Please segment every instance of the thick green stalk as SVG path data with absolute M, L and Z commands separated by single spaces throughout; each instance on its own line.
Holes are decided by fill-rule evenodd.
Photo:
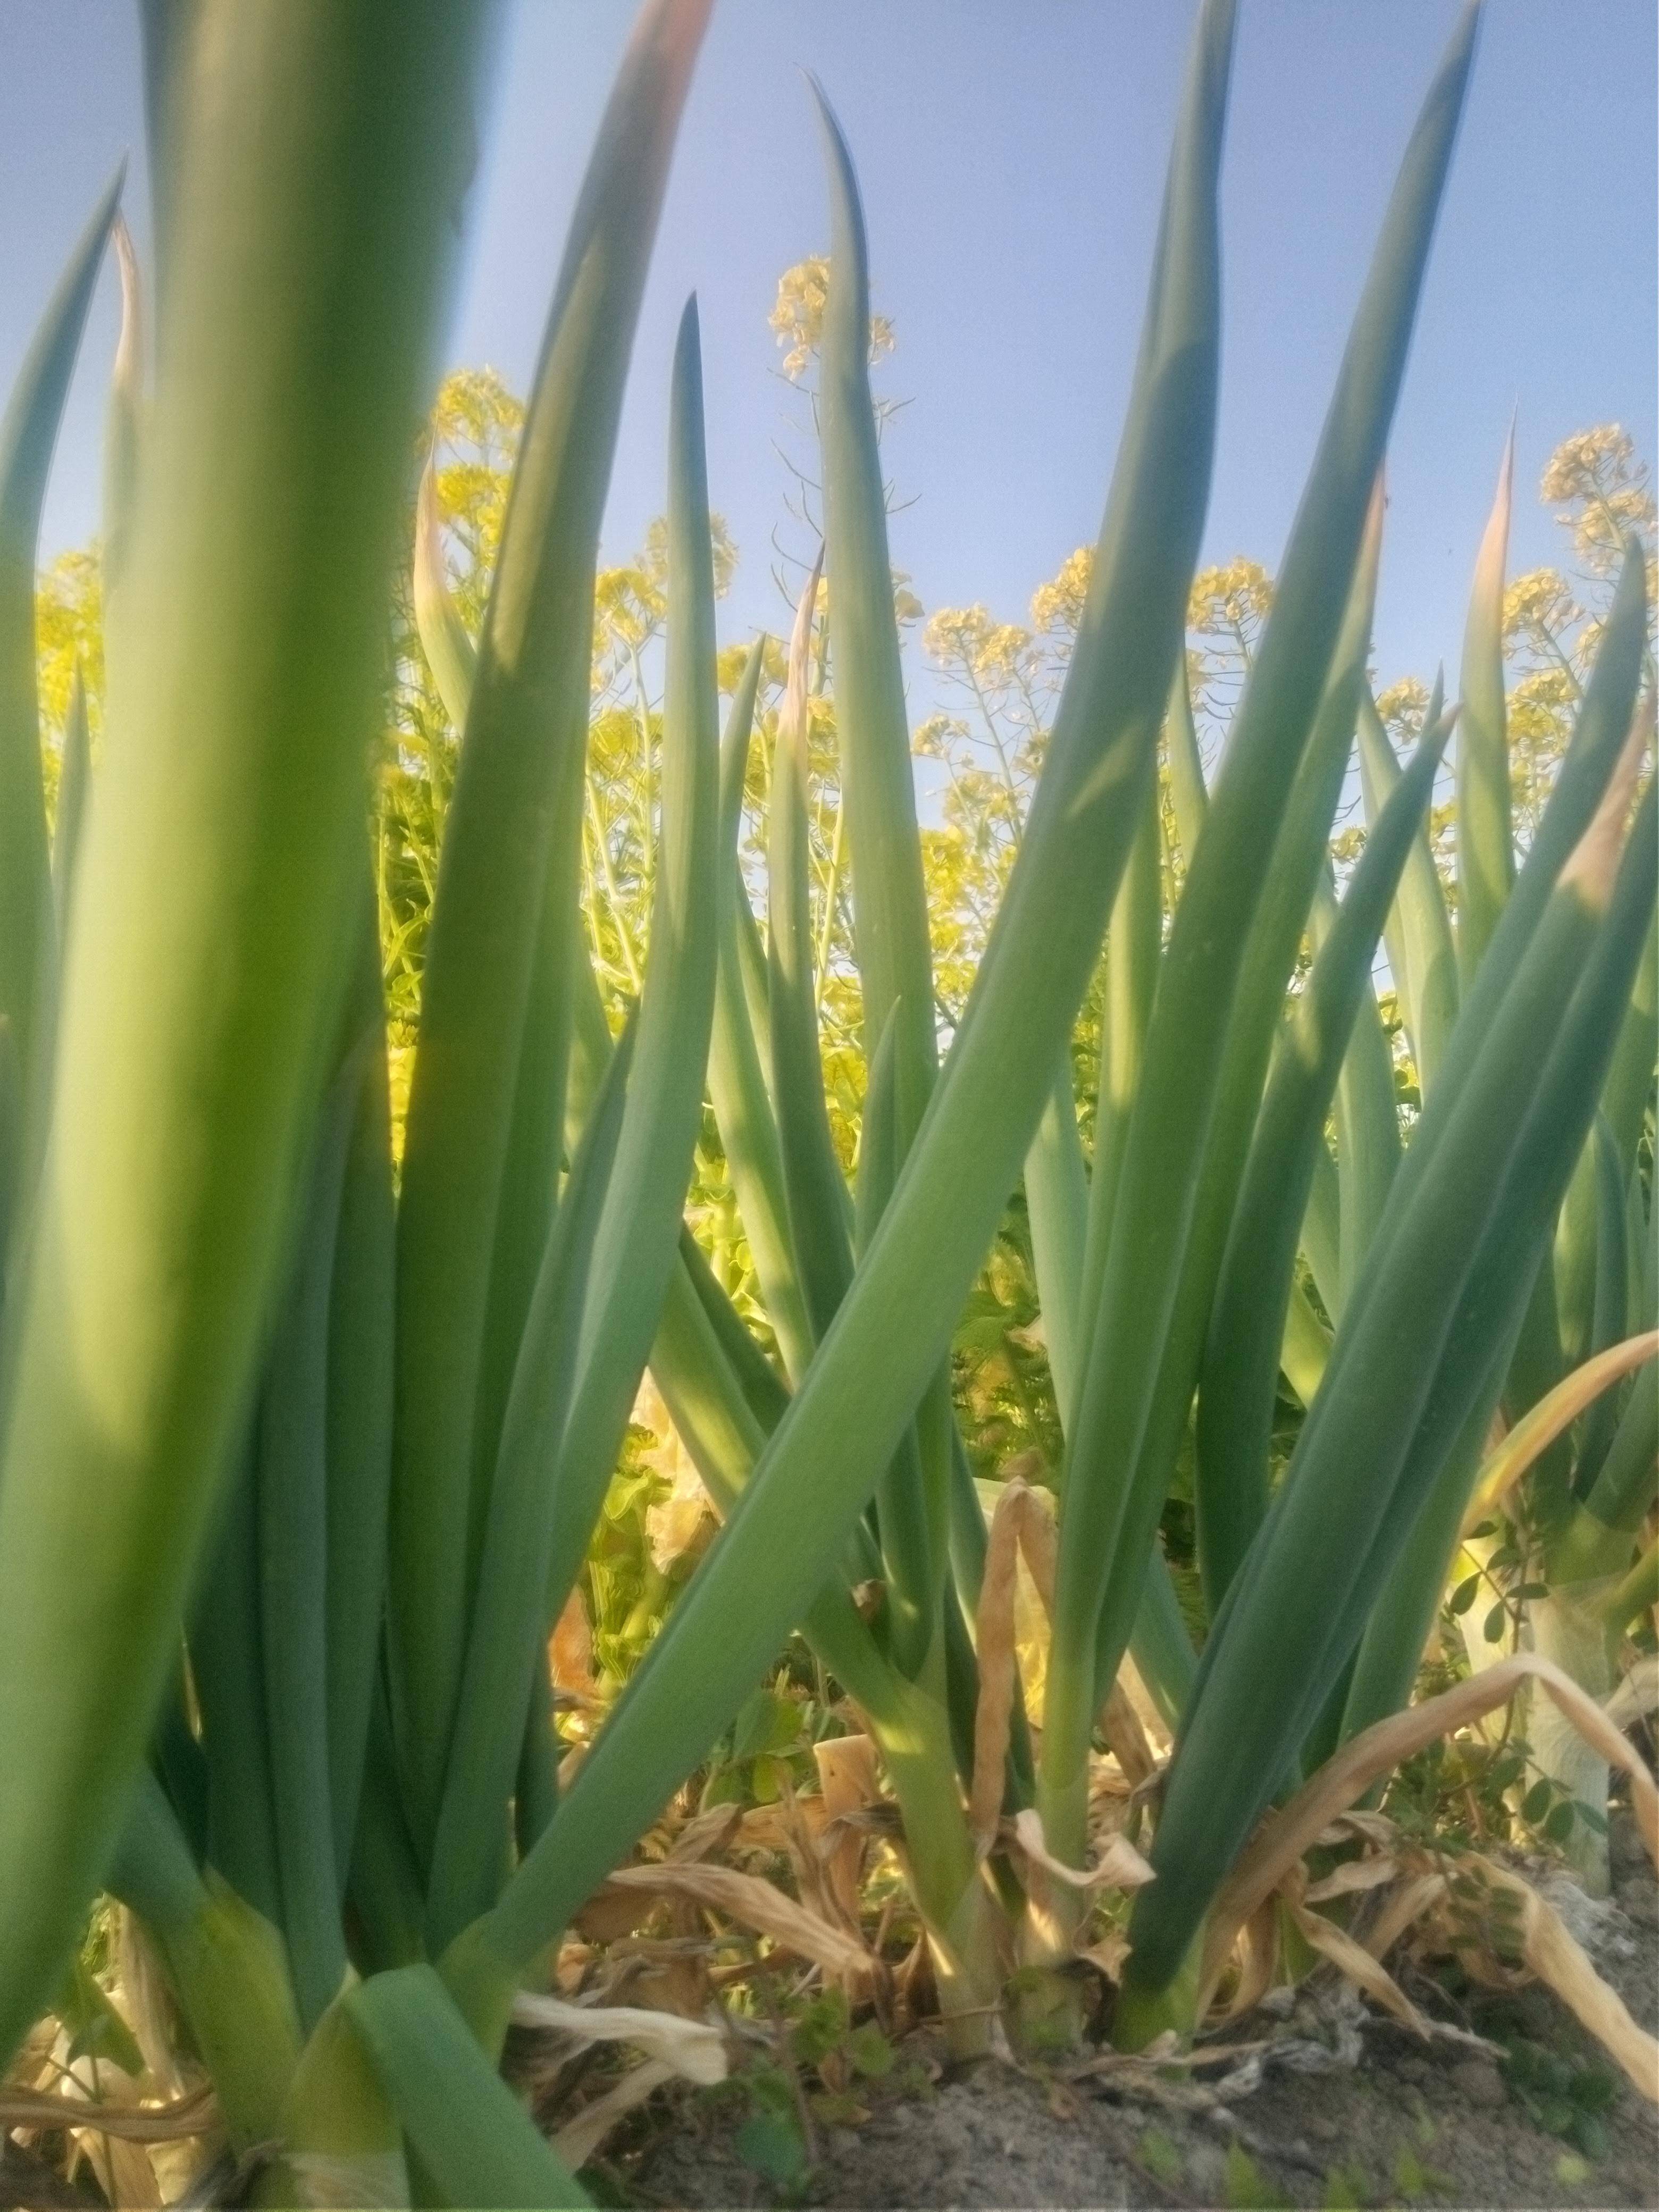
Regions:
M 337 1992 L 345 1966 L 331 1807 L 327 1659 L 327 1462 L 330 1302 L 346 1164 L 368 1042 L 365 1039 L 336 1076 L 318 1116 L 307 1188 L 287 1287 L 278 1306 L 255 1416 L 254 1475 L 261 1656 L 281 1913 L 303 2030 L 309 2033 Z
M 1444 1455 L 1441 1472 L 1416 1518 L 1375 1606 L 1357 1652 L 1342 1713 L 1340 1733 L 1345 1741 L 1407 1704 L 1459 1549 L 1470 1490 L 1483 1460 L 1507 1360 L 1496 1361 Z M 1419 1431 L 1418 1449 L 1439 1449 L 1440 1424 L 1425 1419 Z
M 465 732 L 477 673 L 477 650 L 465 627 L 448 585 L 435 473 L 435 453 L 429 453 L 418 487 L 411 568 L 412 601 L 421 645 L 441 702 L 458 735 Z
M 392 1444 L 396 1236 L 388 1077 L 377 915 L 366 868 L 360 908 L 357 974 L 347 1010 L 348 1052 L 358 1060 L 358 1083 L 346 1159 L 328 1308 L 326 1459 L 326 1704 L 334 1857 L 342 1887 L 350 1865 L 376 1674 L 382 1648 Z
M 1532 1648 L 1559 1666 L 1598 1704 L 1605 1704 L 1619 1684 L 1615 1641 L 1606 1613 L 1631 1566 L 1633 1545 L 1629 1534 L 1607 1528 L 1581 1509 L 1544 1552 L 1541 1571 L 1547 1594 L 1528 1601 L 1527 1615 Z M 1565 1844 L 1566 1859 L 1591 1897 L 1606 1897 L 1611 1886 L 1607 1828 L 1609 1763 L 1547 1696 L 1534 1694 L 1528 1699 L 1524 1724 L 1532 1772 L 1549 1778 L 1573 1804 L 1589 1808 L 1589 1820 L 1577 1815 Z
M 1477 558 L 1464 638 L 1461 678 L 1462 708 L 1456 753 L 1457 964 L 1461 985 L 1467 991 L 1488 945 L 1515 878 L 1504 667 L 1504 596 L 1512 490 L 1514 433 L 1511 429 L 1500 467 L 1497 493 Z
M 708 1073 L 711 1101 L 763 1302 L 791 1382 L 798 1382 L 811 1358 L 813 1342 L 791 1245 L 782 1158 L 765 1073 L 744 991 L 739 901 L 746 907 L 748 896 L 738 860 L 738 845 L 754 710 L 767 639 L 757 637 L 730 708 L 721 746 L 720 902 L 720 950 Z
M 1659 1607 L 1659 1540 L 1650 1544 L 1606 1603 L 1604 1614 L 1610 1634 L 1621 1632 L 1638 1613 Z
M 578 1151 L 532 1301 L 503 1429 L 457 1717 L 434 1849 L 427 1917 L 429 1945 L 434 1956 L 492 1901 L 506 1864 L 509 1801 L 522 1749 L 535 1675 L 545 1668 L 546 1596 L 553 1530 L 547 1498 L 547 1470 L 556 1465 L 568 1418 L 593 1248 L 617 1152 L 636 1033 L 631 1024 L 617 1047 Z
M 1156 783 L 1145 793 L 1133 845 L 1107 930 L 1105 993 L 1098 1073 L 1094 1156 L 1084 1212 L 1085 1240 L 1080 1271 L 1074 1285 L 1075 1310 L 1071 1325 L 1077 1349 L 1070 1360 L 1060 1355 L 1066 1374 L 1060 1404 L 1068 1436 L 1075 1425 L 1087 1354 L 1097 1317 L 1115 1207 L 1134 1103 L 1139 1088 L 1161 962 L 1163 923 L 1160 832 Z M 1177 680 L 1177 694 L 1185 698 L 1184 675 Z
M 279 0 L 214 0 L 215 71 L 193 87 L 179 130 L 173 264 L 159 329 L 157 391 L 132 549 L 125 720 L 111 732 L 78 873 L 40 1214 L 15 1337 L 0 1478 L 0 1737 L 10 1783 L 0 1811 L 0 2050 L 38 2013 L 109 1850 L 176 1644 L 187 1579 L 246 1403 L 340 1000 L 342 932 L 362 834 L 368 740 L 379 726 L 385 615 L 408 438 L 465 161 L 480 10 L 431 1 L 343 10 Z
M 1553 1269 L 1556 1310 L 1563 1368 L 1581 1364 L 1591 1339 L 1597 1269 L 1598 1177 L 1593 1147 L 1586 1146 L 1568 1192 L 1554 1239 Z M 1656 945 L 1659 941 L 1659 922 L 1655 921 L 1610 1069 L 1603 1103 L 1612 1137 L 1626 1176 L 1633 1162 L 1653 1085 L 1656 1048 L 1659 1047 L 1659 1020 L 1656 1014 Z
M 1075 1423 L 1086 1349 L 1098 1304 L 1112 1212 L 1158 982 L 1162 945 L 1162 854 L 1156 781 L 1142 795 L 1140 818 L 1107 928 L 1106 988 L 1099 1061 L 1094 1159 L 1085 1178 L 1070 1090 L 1069 1061 L 1026 1161 L 1026 1186 L 1034 1255 L 1060 1425 L 1068 1437 Z M 1191 1641 L 1163 1554 L 1155 1547 L 1136 1605 L 1131 1638 L 1138 1668 L 1160 1710 L 1173 1725 L 1190 1686 L 1195 1664 Z M 1171 731 L 1182 708 L 1190 726 L 1183 659 L 1173 688 L 1164 736 L 1173 752 L 1177 742 Z M 1193 735 L 1191 772 L 1197 781 L 1186 803 L 1201 817 L 1205 791 Z M 1048 1132 L 1059 1115 L 1070 1116 L 1070 1139 L 1060 1129 L 1058 1146 Z
M 1340 1187 L 1336 1166 L 1328 1146 L 1322 1143 L 1315 1156 L 1309 1206 L 1300 1231 L 1301 1249 L 1320 1299 L 1334 1326 L 1341 1319 Z
M 192 79 L 201 65 L 199 55 L 212 21 L 211 0 L 139 0 L 148 167 L 158 302 L 164 302 L 175 252 L 182 139 L 190 109 Z
M 1627 1312 L 1630 1259 L 1626 1249 L 1626 1194 L 1616 1142 L 1604 1115 L 1598 1115 L 1589 1147 L 1595 1163 L 1597 1188 L 1595 1290 L 1589 1350 L 1592 1356 L 1622 1340 L 1636 1327 L 1635 1317 Z M 1617 1427 L 1621 1393 L 1615 1390 L 1603 1393 L 1585 1413 L 1580 1430 L 1572 1488 L 1580 1498 L 1587 1498 L 1594 1486 Z
M 854 1264 L 848 1193 L 833 1140 L 823 1086 L 813 971 L 813 942 L 810 910 L 806 741 L 806 653 L 819 574 L 814 568 L 799 605 L 790 651 L 788 689 L 773 757 L 768 829 L 768 969 L 772 1082 L 795 1269 L 815 1340 L 827 1332 L 852 1280 Z M 869 1054 L 873 1072 L 881 1036 Z M 890 1063 L 895 1045 L 885 1039 Z
M 885 495 L 869 376 L 869 267 L 865 222 L 849 149 L 828 101 L 815 83 L 832 203 L 830 275 L 822 328 L 818 404 L 822 434 L 825 548 L 831 580 L 830 628 L 841 769 L 841 805 L 852 884 L 854 947 L 859 967 L 866 1062 L 892 1024 L 895 1158 L 906 1157 L 937 1079 L 937 1050 L 931 941 L 888 543 Z M 943 1364 L 918 1402 L 914 1452 L 886 1484 L 883 1547 L 898 1644 L 914 1672 L 930 1646 L 946 1569 L 953 1419 L 948 1367 Z
M 598 1229 L 582 1320 L 574 1389 L 553 1486 L 553 1545 L 549 1568 L 548 1617 L 556 1618 L 573 1585 L 615 1466 L 675 1259 L 703 1100 L 717 963 L 719 772 L 713 574 L 703 440 L 702 380 L 696 301 L 684 312 L 676 353 L 671 415 L 667 645 L 661 773 L 661 820 L 650 941 L 635 1054 L 615 1163 Z
M 580 2208 L 590 2201 L 562 2166 L 531 2118 L 503 2081 L 433 1968 L 414 1966 L 372 1977 L 349 1993 L 344 2008 L 362 2039 L 386 2094 L 402 2124 L 417 2168 L 421 2202 L 524 2212 L 526 2208 Z
M 1067 1057 L 1026 1158 L 1025 1182 L 1033 1253 L 1052 1377 L 1063 1432 L 1075 1416 L 1075 1396 L 1081 1362 L 1079 1316 L 1084 1310 L 1084 1270 L 1093 1184 L 1085 1168 L 1072 1095 Z M 1171 1726 L 1176 1721 L 1192 1682 L 1196 1664 L 1192 1643 L 1163 1553 L 1153 1548 L 1130 1640 L 1138 1668 L 1152 1696 Z M 1121 916 L 1137 869 L 1139 838 L 1120 889 L 1116 911 Z M 977 1598 L 978 1574 L 975 1571 L 972 1594 Z M 1097 1172 L 1109 1173 L 1109 1163 Z
M 769 994 L 775 1095 L 796 1269 L 816 1338 L 827 1333 L 853 1279 L 854 1257 L 846 1187 L 834 1146 L 823 1084 L 809 900 L 806 787 L 807 653 L 818 578 L 815 567 L 802 595 L 791 646 L 787 694 L 774 756 L 769 842 Z M 921 1468 L 913 1431 L 903 1437 L 878 1486 L 889 1642 L 908 1673 L 919 1669 L 933 1639 L 933 1617 L 911 1569 L 928 1554 Z M 877 1154 L 887 1164 L 881 1182 L 889 1183 L 897 1136 L 895 1092 L 897 1015 L 883 1031 L 870 1066 L 860 1195 L 869 1230 L 886 1198 L 872 1170 Z
M 276 2139 L 302 2040 L 280 1941 L 274 1928 L 212 1871 L 199 1872 L 155 1778 L 142 1771 L 114 1859 L 105 1877 L 110 1892 L 137 1913 L 157 1943 L 201 2058 L 210 2071 L 231 2142 L 240 2152 Z
M 524 1327 L 552 1223 L 562 1152 L 576 981 L 573 966 L 580 941 L 576 912 L 580 841 L 562 834 L 553 840 L 544 883 L 507 1149 L 502 1165 L 475 1410 L 468 1535 L 468 1587 L 476 1579 L 488 1516 L 489 1485 Z M 434 459 L 429 454 L 417 497 L 411 592 L 422 645 L 447 711 L 459 732 L 465 729 L 477 672 L 477 654 L 449 589 L 438 514 Z M 567 825 L 580 810 L 585 763 L 580 748 L 569 747 L 560 763 L 551 818 Z
M 1192 706 L 1188 664 L 1183 653 L 1172 687 L 1165 731 L 1165 753 L 1177 835 L 1184 866 L 1190 869 L 1207 810 L 1208 797 Z
M 247 1902 L 274 1924 L 281 1921 L 282 1905 L 264 1668 L 256 1481 L 252 1434 L 242 1443 L 216 1510 L 218 1525 L 204 1553 L 189 1624 L 189 1644 L 200 1713 L 208 1786 L 207 1858 Z
M 1368 973 L 1361 985 L 1334 1097 L 1340 1207 L 1340 1297 L 1345 1311 L 1359 1279 L 1402 1152 L 1391 1051 Z M 1317 891 L 1312 916 L 1315 945 L 1322 945 L 1335 922 L 1336 903 L 1328 868 Z
M 319 2203 L 393 2204 L 409 2202 L 410 2185 L 400 2127 L 343 1997 L 331 2006 L 307 2040 L 289 2087 L 279 2131 L 281 2154 L 259 2170 L 248 2201 L 256 2207 L 283 2208 Z
M 1635 1535 L 1651 1504 L 1656 1486 L 1656 1459 L 1659 1455 L 1659 1368 L 1650 1364 L 1638 1373 L 1612 1442 L 1584 1504 L 1587 1513 L 1603 1524 Z
M 572 745 L 562 757 L 551 812 L 556 829 L 548 854 L 526 1007 L 507 1152 L 502 1164 L 473 1431 L 473 1458 L 469 1520 L 469 1577 L 476 1578 L 489 1512 L 489 1496 L 520 1342 L 553 1222 L 563 1148 L 563 1125 L 574 1019 L 574 962 L 581 954 L 580 821 L 586 769 L 580 749 Z
M 571 883 L 566 855 L 580 831 L 567 799 L 580 784 L 588 716 L 593 580 L 599 535 L 633 334 L 675 131 L 708 9 L 707 0 L 649 0 L 623 60 L 573 217 L 519 452 L 445 833 L 423 977 L 419 1045 L 410 1097 L 399 1212 L 396 1425 L 390 1587 L 395 1709 L 411 1808 L 423 1849 L 435 1821 L 464 1657 L 474 1542 L 483 1517 L 474 1504 L 477 1401 L 503 1182 L 517 1100 L 523 1035 L 547 885 Z
M 1627 1222 L 1626 1243 L 1632 1273 L 1627 1292 L 1627 1308 L 1645 1328 L 1659 1325 L 1659 1239 L 1656 1239 L 1654 1214 L 1637 1164 L 1632 1164 L 1627 1190 Z
M 1269 1443 L 1285 1310 L 1293 1283 L 1297 1241 L 1327 1112 L 1339 1078 L 1381 928 L 1429 802 L 1445 729 L 1431 731 L 1369 836 L 1362 860 L 1279 1045 L 1273 1072 L 1261 1109 L 1218 1283 L 1199 1393 L 1195 1490 L 1201 1571 L 1213 1615 L 1266 1512 Z
M 1070 1419 L 1071 1395 L 1082 1360 L 1079 1344 L 1079 1295 L 1083 1279 L 1091 1183 L 1079 1131 L 1069 1046 L 1059 1062 L 1051 1095 L 1026 1158 L 1024 1178 L 1039 1310 L 1056 1403 L 1065 1420 Z M 1103 1127 L 1108 1107 L 1105 1081 L 1102 1081 L 1097 1127 Z M 1113 935 L 1109 924 L 1109 960 Z M 1134 873 L 1133 860 L 1125 881 Z
M 208 1854 L 209 1778 L 206 1758 L 192 1729 L 187 1703 L 187 1684 L 184 1650 L 181 1645 L 156 1717 L 150 1753 L 150 1766 L 161 1783 L 198 1863 L 204 1862 Z
M 385 1665 L 376 1666 L 348 1887 L 356 1927 L 352 1963 L 364 1972 L 414 1962 L 424 1956 L 425 1881 L 404 1808 Z
M 562 1748 L 556 1722 L 550 1673 L 547 1664 L 532 1665 L 526 1720 L 513 1787 L 513 1822 L 514 1844 L 519 1857 L 526 1855 L 550 1820 L 558 1798 L 558 1760 Z
M 945 1554 L 949 1524 L 937 1542 L 930 1521 L 917 1429 L 908 1431 L 878 1484 L 873 1509 L 881 1550 L 886 1648 L 904 1676 L 912 1680 L 924 1678 L 942 1696 L 945 1646 L 936 1636 L 945 1607 L 954 1604 Z M 902 1155 L 896 1092 L 896 1012 L 884 1032 L 870 1071 L 860 1133 L 855 1218 L 860 1249 L 868 1249 L 891 1194 Z M 941 1585 L 935 1593 L 927 1576 L 936 1552 L 940 1564 Z M 951 1451 L 960 1446 L 952 1407 L 947 1407 Z
M 869 380 L 869 270 L 864 219 L 848 148 L 822 90 L 815 87 L 827 161 L 831 205 L 830 272 L 821 340 L 819 409 L 822 424 L 826 554 L 832 592 L 830 619 L 844 812 L 854 896 L 854 933 L 862 991 L 866 1060 L 897 1007 L 896 1073 L 899 1122 L 906 1151 L 932 1090 L 936 1062 L 931 947 L 887 535 L 885 495 Z
M 807 823 L 807 684 L 812 616 L 820 577 L 816 564 L 799 602 L 789 654 L 787 690 L 773 763 L 769 850 L 769 1001 L 775 1098 L 795 1267 L 815 1339 L 826 1333 L 853 1278 L 854 1226 L 860 1242 L 868 1242 L 890 1194 L 899 1148 L 896 1093 L 898 1017 L 890 1015 L 871 1060 L 861 1139 L 855 1221 L 849 1223 L 848 1195 L 830 1124 L 821 1061 L 810 911 Z M 887 1642 L 908 1673 L 918 1673 L 933 1643 L 934 1613 L 925 1574 L 931 1547 L 919 1455 L 914 1431 L 903 1437 L 878 1487 Z
M 982 2056 L 992 2049 L 1001 1984 L 997 1939 L 998 1910 L 964 1814 L 945 1705 L 925 1687 L 888 1668 L 879 1686 L 873 1680 L 867 1687 L 884 1693 L 863 1703 L 902 1816 L 905 1858 L 910 1887 L 928 1935 L 942 2015 L 952 2057 L 960 2059 Z
M 688 1294 L 702 1306 L 721 1352 L 751 1412 L 768 1432 L 777 1425 L 789 1400 L 788 1389 L 743 1322 L 687 1224 L 680 1231 L 678 1265 L 671 1282 L 671 1297 L 677 1300 Z
M 1023 844 L 950 1060 L 855 1283 L 725 1528 L 706 1555 L 549 1826 L 491 1914 L 489 1941 L 510 1961 L 533 1956 L 641 1831 L 678 1780 L 695 1765 L 823 1583 L 939 1363 L 1040 1117 L 1055 1063 L 1096 957 L 1173 678 L 1208 484 L 1217 368 L 1218 276 L 1215 191 L 1232 21 L 1226 0 L 1207 0 L 1173 163 L 1149 314 L 1120 460 L 1079 635 Z
M 1385 932 L 1389 963 L 1406 1020 L 1422 1091 L 1425 1093 L 1435 1083 L 1459 1009 L 1456 950 L 1441 882 L 1425 828 L 1413 845 Z M 1358 720 L 1358 750 L 1363 799 L 1368 827 L 1375 824 L 1401 773 L 1368 686 L 1361 693 Z
M 1659 1054 L 1659 916 L 1655 916 L 1603 1093 L 1602 1107 L 1627 1176 L 1634 1162 L 1647 1108 L 1653 1095 L 1656 1059 Z
M 1328 1363 L 1332 1334 L 1316 1313 L 1300 1282 L 1293 1279 L 1286 1305 L 1279 1357 L 1282 1376 L 1305 1409 L 1311 1404 Z

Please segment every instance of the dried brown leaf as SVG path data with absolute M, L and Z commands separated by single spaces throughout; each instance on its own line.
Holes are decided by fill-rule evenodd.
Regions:
M 649 1897 L 678 1898 L 720 1912 L 830 1972 L 846 1976 L 870 1971 L 870 1955 L 863 1944 L 808 1911 L 763 1879 L 727 1868 L 703 1863 L 665 1863 L 617 1869 L 598 1893 L 601 1899 L 611 1892 L 631 1892 Z
M 1211 1913 L 1200 1978 L 1201 2013 L 1213 1992 L 1240 1929 L 1264 1899 L 1271 1896 L 1322 1832 L 1378 1779 L 1415 1753 L 1505 1703 L 1528 1677 L 1538 1682 L 1597 1753 L 1629 1775 L 1632 1806 L 1650 1856 L 1659 1865 L 1659 1792 L 1638 1755 L 1600 1708 L 1561 1668 L 1535 1653 L 1522 1651 L 1422 1704 L 1379 1722 L 1344 1745 L 1283 1809 L 1264 1822 L 1224 1887 Z

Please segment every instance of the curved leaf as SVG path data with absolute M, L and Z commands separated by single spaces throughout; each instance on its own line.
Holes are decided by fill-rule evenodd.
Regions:
M 49 1146 L 12 1357 L 0 1473 L 0 1728 L 10 1780 L 0 1804 L 0 2051 L 38 2014 L 108 1852 L 177 1645 L 186 1585 L 246 1407 L 339 1007 L 371 736 L 378 729 L 386 607 L 402 483 L 456 202 L 465 179 L 480 11 L 445 0 L 413 0 L 392 14 L 251 0 L 216 15 L 211 98 L 192 79 L 176 130 L 175 252 L 161 311 L 155 398 L 128 574 L 131 653 L 81 856 L 58 1030 Z
M 573 216 L 515 468 L 444 840 L 423 977 L 420 1036 L 410 1091 L 399 1205 L 396 1444 L 392 1536 L 391 1626 L 401 1754 L 422 1841 L 430 1841 L 463 1663 L 469 1588 L 483 1534 L 496 1437 L 477 1417 L 498 1225 L 542 917 L 554 942 L 556 1028 L 569 990 L 598 539 L 632 338 L 677 126 L 708 0 L 648 0 L 623 60 Z M 491 1380 L 503 1398 L 541 1243 L 515 1249 L 523 1209 L 513 1205 L 503 1222 L 517 1254 Z M 536 1207 L 544 1234 L 550 1194 Z

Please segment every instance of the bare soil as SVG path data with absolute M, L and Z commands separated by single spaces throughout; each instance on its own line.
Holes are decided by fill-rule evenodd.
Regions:
M 926 2037 L 911 2038 L 887 2079 L 859 2086 L 860 2124 L 815 2126 L 811 2160 L 791 2174 L 756 2158 L 755 2102 L 738 2084 L 663 2099 L 608 2146 L 604 2165 L 587 2177 L 600 2202 L 665 2206 L 900 2208 L 1221 2206 L 1654 2207 L 1659 2212 L 1659 2108 L 1642 2097 L 1543 1987 L 1465 2012 L 1465 2022 L 1522 2054 L 1500 2062 L 1464 2042 L 1421 2039 L 1373 2011 L 1323 1967 L 1289 2002 L 1237 2024 L 1229 2043 L 1266 2042 L 1255 2053 L 1188 2073 L 1114 2067 L 1062 2077 L 991 2060 L 952 2077 Z M 1659 1887 L 1632 1832 L 1615 1832 L 1613 1899 L 1594 1907 L 1558 1882 L 1550 1892 L 1598 1967 L 1646 2028 L 1659 2031 Z M 1458 2008 L 1432 1988 L 1412 1992 L 1455 2025 Z M 1566 2069 L 1540 2084 L 1540 2054 L 1554 2055 Z

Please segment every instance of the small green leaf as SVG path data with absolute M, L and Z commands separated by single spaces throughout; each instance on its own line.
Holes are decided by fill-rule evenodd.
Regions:
M 738 2131 L 733 2146 L 743 2162 L 779 2188 L 787 2188 L 799 2179 L 806 2167 L 805 2148 L 795 2122 L 771 2111 L 753 2114 Z
M 1283 2203 L 1281 2193 L 1271 2186 L 1249 2154 L 1236 2141 L 1230 2146 L 1227 2155 L 1224 2188 L 1224 2203 L 1237 2212 L 1270 2212 Z
M 1572 2100 L 1581 2111 L 1591 2113 L 1600 2113 L 1610 2108 L 1618 2094 L 1619 2083 L 1617 2077 L 1602 2067 L 1592 2065 L 1579 2069 L 1572 2079 Z
M 1558 1844 L 1565 1844 L 1571 1836 L 1575 1821 L 1574 1807 L 1571 1800 L 1562 1800 L 1553 1807 L 1544 1823 L 1543 1832 L 1548 1840 Z
M 109 2059 L 136 2081 L 145 2074 L 145 2062 L 132 2033 L 82 1960 L 77 1957 L 52 2008 L 70 2037 L 70 2060 L 86 2056 Z
M 1165 2133 L 1156 2128 L 1149 2128 L 1139 2139 L 1137 2152 L 1140 2163 L 1154 2179 L 1172 2188 L 1179 2185 L 1184 2177 L 1184 2161 L 1176 2145 Z
M 810 2001 L 790 2031 L 790 2045 L 794 2056 L 801 2063 L 813 2066 L 841 2047 L 848 2033 L 849 2017 L 847 1993 L 840 1988 L 827 1989 Z
M 894 2047 L 877 2023 L 872 2021 L 863 2023 L 846 2038 L 846 2053 L 855 2071 L 862 2076 L 871 2079 L 884 2078 L 892 2069 L 895 2061 Z
M 1431 2195 L 1445 2195 L 1453 2185 L 1448 2177 L 1425 2166 L 1412 2146 L 1405 2144 L 1398 2153 L 1394 2172 L 1395 2187 L 1401 2197 L 1410 2202 Z

